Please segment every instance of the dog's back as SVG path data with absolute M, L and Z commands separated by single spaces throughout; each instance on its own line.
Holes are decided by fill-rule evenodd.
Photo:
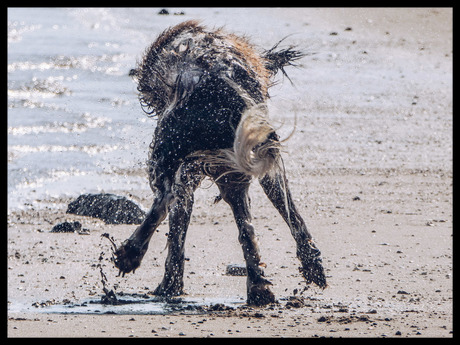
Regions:
M 190 20 L 165 30 L 147 50 L 137 72 L 141 103 L 149 114 L 161 116 L 169 110 L 183 105 L 196 88 L 208 78 L 217 76 L 226 82 L 240 94 L 248 105 L 252 105 L 266 101 L 270 72 L 265 66 L 264 60 L 245 39 L 231 34 L 226 34 L 221 29 L 210 31 L 199 25 L 197 21 Z
M 258 52 L 245 38 L 225 33 L 222 29 L 208 30 L 191 19 L 164 31 L 148 49 L 134 74 L 138 82 L 139 98 L 145 112 L 160 119 L 151 147 L 150 164 L 156 166 L 160 163 L 172 171 L 176 170 L 180 160 L 195 152 L 214 151 L 215 155 L 209 156 L 213 162 L 220 161 L 248 175 L 262 176 L 273 167 L 276 159 L 276 147 L 279 143 L 273 129 L 265 119 L 266 111 L 263 105 L 268 99 L 268 90 L 271 84 L 270 78 L 285 66 L 304 55 L 291 48 L 276 51 L 277 45 L 263 53 Z

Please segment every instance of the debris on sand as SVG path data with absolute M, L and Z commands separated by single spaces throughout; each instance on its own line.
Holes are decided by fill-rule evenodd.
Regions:
M 107 224 L 141 224 L 145 216 L 145 212 L 135 203 L 125 197 L 107 193 L 102 193 L 100 194 L 85 194 L 81 195 L 74 201 L 69 204 L 66 213 L 92 217 L 101 219 Z
M 99 262 L 97 266 L 99 269 L 100 274 L 101 278 L 102 287 L 104 294 L 101 298 L 101 303 L 107 305 L 117 305 L 120 303 L 119 302 L 113 289 L 108 290 L 110 289 L 106 286 L 108 285 L 108 281 L 107 277 L 103 271 L 102 264 L 102 262 L 104 259 L 105 252 L 101 252 L 99 258 Z M 112 245 L 116 248 L 113 238 L 110 238 L 109 234 L 105 233 L 101 235 L 101 237 L 105 237 L 109 239 L 112 243 Z
M 80 232 L 82 227 L 81 223 L 77 221 L 71 222 L 69 222 L 65 221 L 54 226 L 50 232 L 55 233 L 65 233 L 76 232 Z
M 226 268 L 226 273 L 227 275 L 236 276 L 247 276 L 247 272 L 246 265 L 244 264 L 228 264 Z

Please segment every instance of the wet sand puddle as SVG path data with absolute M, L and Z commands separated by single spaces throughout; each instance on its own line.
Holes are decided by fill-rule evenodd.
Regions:
M 56 314 L 108 314 L 131 315 L 150 315 L 189 314 L 203 314 L 215 311 L 222 311 L 235 309 L 245 304 L 245 301 L 238 298 L 219 298 L 213 299 L 207 298 L 179 297 L 169 298 L 137 294 L 127 294 L 121 293 L 116 296 L 116 302 L 111 303 L 107 303 L 104 297 L 84 300 L 80 303 L 64 303 L 60 304 L 49 301 L 41 303 L 36 302 L 31 305 L 22 305 L 16 304 L 13 308 L 20 312 L 34 312 Z
M 103 294 L 98 298 L 86 299 L 81 302 L 73 303 L 68 300 L 59 303 L 52 300 L 41 302 L 35 302 L 30 305 L 22 303 L 15 303 L 9 307 L 10 311 L 25 312 L 32 312 L 66 314 L 90 314 L 151 315 L 165 315 L 177 313 L 184 314 L 201 314 L 218 311 L 224 311 L 233 310 L 246 304 L 246 301 L 240 297 L 208 298 L 186 297 L 175 297 L 153 296 L 147 293 L 144 294 L 134 293 L 115 292 L 116 286 L 110 290 L 108 278 L 104 272 L 103 260 L 114 261 L 114 256 L 117 249 L 114 238 L 107 233 L 103 233 L 101 238 L 106 238 L 111 242 L 112 258 L 106 260 L 104 250 L 100 253 L 98 266 L 102 285 Z

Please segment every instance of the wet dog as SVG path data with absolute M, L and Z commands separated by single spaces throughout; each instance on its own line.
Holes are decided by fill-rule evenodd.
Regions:
M 169 213 L 168 251 L 163 279 L 153 293 L 164 296 L 175 296 L 183 294 L 184 244 L 193 206 L 195 190 L 206 176 L 211 178 L 219 188 L 221 198 L 230 205 L 235 218 L 247 268 L 247 304 L 263 305 L 276 301 L 269 287 L 270 282 L 264 277 L 250 212 L 249 188 L 252 178 L 258 178 L 265 193 L 286 222 L 296 242 L 297 256 L 301 263 L 300 270 L 307 284 L 314 283 L 323 288 L 327 286 L 320 253 L 295 206 L 289 189 L 280 154 L 280 140 L 267 118 L 268 89 L 274 84 L 271 80 L 279 70 L 285 75 L 285 68 L 304 55 L 293 47 L 279 49 L 278 44 L 269 50 L 258 52 L 245 38 L 226 33 L 221 29 L 209 30 L 195 21 L 186 21 L 164 31 L 146 51 L 142 61 L 130 74 L 137 80 L 140 102 L 145 112 L 159 120 L 150 147 L 148 165 L 149 181 L 154 194 L 153 203 L 143 222 L 115 252 L 114 263 L 123 275 L 137 269 L 148 248 L 149 241 L 155 230 Z

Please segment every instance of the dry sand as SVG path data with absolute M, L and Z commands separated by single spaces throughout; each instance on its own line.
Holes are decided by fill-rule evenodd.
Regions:
M 106 231 L 121 242 L 135 229 L 133 225 L 106 225 L 98 220 L 65 214 L 67 200 L 55 200 L 63 206 L 55 210 L 31 208 L 28 212 L 10 212 L 8 216 L 8 337 L 421 337 L 453 337 L 452 126 L 452 9 L 297 9 L 269 10 L 283 21 L 304 22 L 305 30 L 317 31 L 319 44 L 335 54 L 310 59 L 295 73 L 304 75 L 296 89 L 308 88 L 306 98 L 294 105 L 287 98 L 279 103 L 309 115 L 298 118 L 296 135 L 286 143 L 286 163 L 291 187 L 300 209 L 323 255 L 329 286 L 325 291 L 312 286 L 306 290 L 297 269 L 294 242 L 287 227 L 266 199 L 256 182 L 251 190 L 254 221 L 267 276 L 280 303 L 262 308 L 245 308 L 245 278 L 225 275 L 226 264 L 244 262 L 230 208 L 225 203 L 211 204 L 216 191 L 209 181 L 196 194 L 196 205 L 187 238 L 185 280 L 186 297 L 195 300 L 213 301 L 236 300 L 231 309 L 168 312 L 161 315 L 120 315 L 104 313 L 110 309 L 100 305 L 100 313 L 84 314 L 46 313 L 55 307 L 74 305 L 91 298 L 97 300 L 102 293 L 98 258 L 104 250 L 103 268 L 110 287 L 131 296 L 148 295 L 162 279 L 167 223 L 161 225 L 140 268 L 121 279 L 108 260 L 111 244 L 99 236 Z M 78 220 L 91 231 L 89 235 L 49 233 L 52 226 L 64 220 Z M 150 194 L 130 191 L 144 207 L 148 207 Z

